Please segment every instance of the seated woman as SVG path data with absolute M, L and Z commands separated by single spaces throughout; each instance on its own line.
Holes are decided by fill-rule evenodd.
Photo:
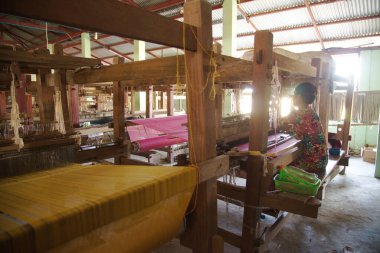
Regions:
M 328 160 L 327 145 L 321 123 L 319 117 L 316 113 L 310 106 L 314 101 L 316 97 L 317 91 L 316 87 L 312 83 L 302 83 L 297 86 L 294 92 L 293 103 L 296 108 L 291 113 L 283 122 L 292 125 L 291 131 L 294 132 L 296 139 L 301 140 L 302 155 L 292 165 L 301 168 L 308 172 L 316 173 L 320 176 L 324 175 Z

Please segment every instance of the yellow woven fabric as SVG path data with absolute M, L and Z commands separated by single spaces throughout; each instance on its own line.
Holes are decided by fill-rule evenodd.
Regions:
M 153 228 L 159 225 L 150 235 L 150 240 L 155 234 L 162 233 L 166 235 L 157 235 L 158 240 L 148 247 L 143 231 L 135 238 L 126 238 L 118 250 L 122 252 L 147 251 L 163 240 L 168 240 L 178 229 L 196 183 L 196 170 L 191 167 L 135 166 L 97 165 L 88 166 L 73 165 L 56 169 L 8 179 L 0 181 L 0 252 L 44 252 L 80 236 L 85 235 L 92 231 L 98 231 L 97 238 L 108 238 L 107 235 L 100 235 L 99 229 L 119 221 L 123 221 L 123 229 L 131 228 L 136 232 L 139 228 L 138 224 L 149 221 Z M 92 247 L 92 243 L 87 240 L 84 244 Z M 71 246 L 71 250 L 76 251 L 76 246 Z M 163 233 L 167 227 L 171 230 Z M 128 220 L 129 216 L 134 218 Z

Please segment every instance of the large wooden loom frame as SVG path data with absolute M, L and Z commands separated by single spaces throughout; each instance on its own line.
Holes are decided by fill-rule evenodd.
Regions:
M 60 23 L 87 29 L 134 38 L 186 49 L 186 59 L 189 77 L 193 80 L 187 94 L 189 103 L 194 106 L 188 109 L 189 125 L 192 130 L 190 137 L 191 161 L 198 164 L 200 177 L 194 211 L 188 218 L 188 226 L 181 239 L 182 244 L 190 247 L 196 252 L 221 252 L 223 239 L 216 234 L 221 233 L 227 242 L 239 241 L 242 252 L 257 252 L 261 249 L 256 226 L 260 219 L 260 208 L 245 212 L 244 222 L 251 225 L 243 229 L 242 240 L 217 230 L 216 202 L 217 196 L 217 177 L 226 173 L 225 163 L 226 157 L 215 157 L 215 126 L 218 126 L 215 119 L 215 103 L 208 98 L 208 92 L 200 93 L 196 91 L 202 89 L 208 73 L 202 66 L 208 66 L 207 52 L 211 52 L 211 6 L 207 2 L 199 0 L 188 1 L 185 5 L 184 11 L 186 35 L 182 41 L 182 25 L 154 14 L 132 7 L 100 0 L 97 6 L 91 5 L 90 1 L 82 1 L 79 5 L 86 6 L 87 17 L 83 17 L 76 1 L 57 1 L 53 4 L 49 4 L 42 0 L 34 1 L 10 1 L 2 1 L 0 6 L 2 12 Z M 220 77 L 216 81 L 220 83 L 229 83 L 237 81 L 254 81 L 256 89 L 254 103 L 257 114 L 251 118 L 252 127 L 250 133 L 250 149 L 266 154 L 267 130 L 267 105 L 272 64 L 272 34 L 266 31 L 257 31 L 255 42 L 255 60 L 251 62 L 224 56 L 217 57 Z M 148 83 L 152 85 L 174 84 L 176 79 L 173 69 L 176 59 L 172 57 L 117 65 L 97 70 L 87 70 L 73 74 L 73 84 L 80 84 L 107 81 L 113 81 L 115 103 L 114 112 L 114 136 L 120 140 L 118 144 L 108 150 L 110 156 L 125 154 L 124 133 L 123 82 L 127 80 L 128 86 L 144 86 Z M 295 211 L 305 207 L 304 200 L 264 195 L 260 185 L 269 178 L 262 176 L 263 156 L 249 156 L 248 178 L 252 178 L 247 185 L 246 195 L 241 188 L 235 198 L 241 199 L 251 206 L 259 207 L 263 204 L 288 211 Z M 319 82 L 326 82 L 327 78 L 320 78 L 319 70 L 328 68 L 322 63 L 315 69 L 289 57 L 277 55 L 278 66 L 281 69 L 310 76 L 317 76 Z M 115 20 L 130 21 L 130 25 L 126 28 L 119 24 L 103 22 L 96 19 L 97 10 L 107 6 L 112 13 Z M 105 151 L 103 149 L 80 155 L 85 158 L 78 161 L 96 158 Z M 302 210 L 301 214 L 317 215 L 318 205 Z M 278 164 L 293 157 L 294 152 L 278 160 Z M 190 30 L 196 31 L 196 37 L 207 51 L 203 51 Z M 266 238 L 272 238 L 279 231 L 275 228 Z M 321 116 L 322 122 L 327 122 L 327 115 Z M 173 30 L 179 37 L 172 38 Z M 184 68 L 179 66 L 183 76 Z M 45 8 L 35 8 L 43 4 Z M 329 75 L 327 70 L 323 74 Z M 320 99 L 327 99 L 324 95 Z M 136 25 L 135 19 L 139 20 Z

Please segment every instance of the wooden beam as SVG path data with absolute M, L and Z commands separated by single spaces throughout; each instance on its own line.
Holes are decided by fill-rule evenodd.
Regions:
M 208 74 L 206 66 L 208 66 L 209 58 L 212 48 L 212 27 L 211 4 L 204 0 L 190 0 L 185 3 L 184 8 L 184 19 L 186 23 L 193 25 L 197 27 L 197 39 L 198 43 L 196 52 L 185 51 L 188 74 L 187 91 L 187 110 L 189 129 L 189 150 L 191 164 L 196 164 L 216 157 L 215 114 L 215 102 L 208 98 L 211 87 L 211 80 L 207 79 Z M 200 253 L 212 252 L 212 239 L 217 233 L 217 202 L 216 179 L 211 179 L 198 185 L 197 192 L 196 203 L 193 212 L 187 217 L 187 229 L 181 237 L 181 243 L 188 247 L 192 248 L 193 252 Z
M 22 51 L 16 51 L 4 49 L 0 49 L 0 62 L 10 62 L 15 61 L 20 63 L 20 67 L 32 68 L 67 69 L 74 69 L 79 67 L 88 66 L 93 66 L 100 65 L 101 61 L 97 59 L 90 59 L 78 57 L 74 57 L 59 55 L 51 55 L 35 53 L 31 53 Z
M 30 1 L 26 0 L 3 0 L 0 4 L 0 12 L 46 21 L 69 26 L 91 31 L 95 31 L 118 36 L 136 39 L 183 49 L 183 26 L 182 22 L 176 21 L 148 11 L 125 4 L 115 0 L 97 0 L 95 5 L 92 0 L 80 0 L 82 1 L 71 0 L 61 1 L 57 0 L 53 1 L 39 0 Z M 196 41 L 191 29 L 195 30 L 195 28 L 185 24 L 185 38 L 186 50 L 196 51 Z M 83 12 L 85 9 L 85 16 Z
M 167 97 L 167 116 L 174 116 L 174 85 L 170 85 L 168 86 Z
M 132 87 L 131 90 L 131 108 L 130 110 L 132 115 L 136 114 L 135 113 L 135 109 L 136 93 L 135 88 Z
M 345 101 L 345 114 L 343 130 L 342 132 L 343 136 L 342 145 L 342 149 L 346 151 L 346 154 L 348 154 L 349 148 L 349 140 L 351 121 L 351 115 L 353 103 L 354 84 L 354 80 L 352 76 L 348 85 Z
M 124 154 L 125 148 L 125 146 L 121 145 L 111 145 L 102 147 L 83 150 L 78 150 L 76 153 L 75 158 L 75 162 L 80 163 L 88 162 L 93 161 L 110 158 L 115 157 L 115 156 Z
M 199 170 L 199 182 L 201 183 L 207 181 L 211 179 L 216 179 L 227 174 L 229 169 L 229 156 L 225 155 L 221 155 L 212 159 L 202 162 L 198 164 Z
M 330 81 L 329 81 L 331 74 L 330 72 L 331 66 L 329 63 L 325 62 L 322 61 L 321 73 L 320 80 L 320 84 L 319 91 L 320 89 L 319 104 L 319 115 L 323 130 L 325 134 L 325 139 L 327 142 L 328 138 L 328 127 L 330 104 L 329 106 L 330 100 Z
M 125 113 L 124 106 L 124 89 L 120 81 L 117 81 L 113 83 L 113 111 L 114 133 L 114 140 L 123 142 L 125 134 L 125 128 L 124 117 Z M 122 58 L 117 56 L 113 58 L 114 64 L 120 64 L 124 63 L 124 58 Z
M 136 85 L 140 79 L 140 85 L 146 85 L 147 82 L 151 82 L 156 85 L 169 84 L 175 84 L 177 80 L 177 61 L 176 57 L 167 57 L 163 58 L 141 61 L 127 63 L 116 66 L 106 66 L 99 69 L 91 69 L 85 70 L 75 73 L 74 78 L 75 82 L 79 84 L 103 82 L 116 81 L 121 81 L 134 80 Z M 215 82 L 222 83 L 226 83 L 240 81 L 252 81 L 252 62 L 223 55 L 219 55 L 215 58 L 218 65 L 218 76 Z M 279 70 L 296 74 L 315 77 L 317 71 L 314 67 L 291 58 L 280 54 L 275 54 Z M 179 76 L 184 77 L 184 61 L 183 54 L 179 58 Z M 185 83 L 184 78 L 180 82 Z
M 153 116 L 153 86 L 151 85 L 150 84 L 146 90 L 146 118 L 152 118 Z
M 58 81 L 55 85 L 61 92 L 61 97 L 63 114 L 65 125 L 66 132 L 71 132 L 72 130 L 72 123 L 70 117 L 69 108 L 68 97 L 67 86 L 66 71 L 64 70 L 56 69 L 55 72 L 60 78 L 56 81 Z M 54 55 L 58 55 L 63 56 L 63 46 L 60 44 L 54 44 L 53 48 L 54 54 Z
M 252 95 L 252 103 L 251 122 L 249 140 L 249 150 L 265 154 L 267 150 L 268 133 L 269 125 L 269 115 L 270 85 L 272 77 L 272 62 L 273 35 L 268 31 L 257 31 L 254 44 L 253 77 L 254 91 Z M 262 156 L 257 155 L 248 157 L 246 192 L 245 206 L 244 210 L 242 238 L 242 252 L 246 253 L 255 251 L 260 245 L 259 227 L 261 211 L 260 206 L 260 202 L 262 194 L 261 189 L 261 185 L 264 178 L 263 172 L 264 160 Z

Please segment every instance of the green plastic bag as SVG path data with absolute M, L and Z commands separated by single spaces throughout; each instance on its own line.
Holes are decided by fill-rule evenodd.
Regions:
M 320 179 L 318 178 L 316 174 L 310 173 L 298 168 L 291 166 L 288 166 L 281 168 L 279 174 L 274 178 L 275 182 L 275 188 L 282 191 L 306 195 L 311 196 L 315 196 L 317 193 L 321 183 Z

